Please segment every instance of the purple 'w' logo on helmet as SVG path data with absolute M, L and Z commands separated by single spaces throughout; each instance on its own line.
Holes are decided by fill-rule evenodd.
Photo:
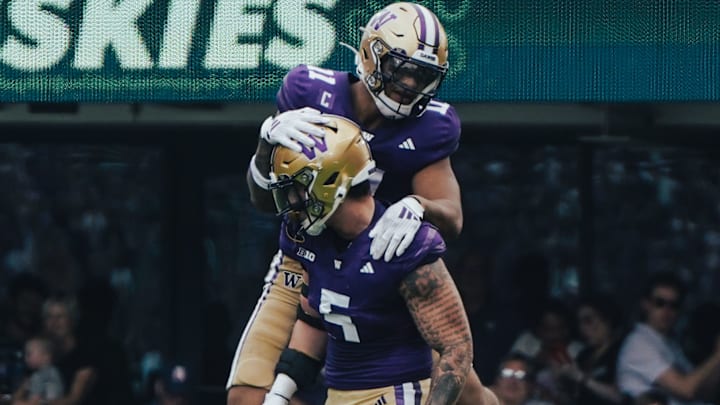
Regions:
M 316 149 L 320 152 L 325 152 L 328 150 L 326 140 L 322 137 L 317 137 L 310 135 L 310 136 L 315 142 L 315 146 L 310 148 L 301 143 L 301 148 L 302 148 L 301 152 L 310 160 L 314 159 L 316 156 Z
M 382 26 L 388 22 L 397 18 L 397 15 L 388 10 L 378 14 L 371 20 L 369 25 L 373 27 L 374 30 L 378 30 Z

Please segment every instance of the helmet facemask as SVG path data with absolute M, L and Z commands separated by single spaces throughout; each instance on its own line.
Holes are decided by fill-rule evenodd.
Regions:
M 383 116 L 389 119 L 400 119 L 423 114 L 428 103 L 436 94 L 448 69 L 447 37 L 442 26 L 432 12 L 420 5 L 409 3 L 394 3 L 374 15 L 363 31 L 363 35 L 356 59 L 357 73 L 371 94 L 376 105 Z
M 282 175 L 272 181 L 271 188 L 278 216 L 287 215 L 290 220 L 294 222 L 296 238 L 305 233 L 312 236 L 317 236 L 324 230 L 326 222 L 345 198 L 347 194 L 347 186 L 343 183 L 350 183 L 349 179 L 345 180 L 339 178 L 339 173 L 335 172 L 323 179 L 323 172 L 306 167 L 292 176 Z
M 447 71 L 447 67 L 424 62 L 415 57 L 405 55 L 403 50 L 392 50 L 382 40 L 378 39 L 370 46 L 376 65 L 376 73 L 371 80 L 376 84 L 370 89 L 373 94 L 377 106 L 387 118 L 402 118 L 422 115 L 428 102 L 434 97 Z M 425 54 L 421 50 L 417 50 L 415 56 Z
M 278 215 L 286 215 L 293 225 L 294 234 L 288 234 L 299 241 L 304 233 L 313 236 L 319 235 L 324 229 L 327 221 L 345 199 L 350 188 L 369 179 L 375 168 L 369 147 L 363 138 L 361 129 L 353 122 L 340 116 L 326 115 L 331 121 L 323 125 L 326 132 L 325 137 L 317 139 L 318 144 L 311 148 L 303 147 L 300 153 L 279 145 L 275 147 L 271 158 L 270 187 Z

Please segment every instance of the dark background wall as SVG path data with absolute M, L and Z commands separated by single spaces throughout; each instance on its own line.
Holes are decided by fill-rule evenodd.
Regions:
M 111 315 L 111 331 L 125 346 L 138 385 L 151 353 L 190 365 L 207 395 L 221 398 L 234 347 L 259 295 L 270 256 L 275 252 L 277 223 L 273 215 L 259 213 L 250 205 L 243 176 L 256 142 L 257 126 L 220 123 L 195 124 L 27 124 L 2 126 L 0 133 L 0 218 L 4 227 L 0 253 L 0 297 L 6 293 L 6 281 L 15 273 L 28 271 L 41 275 L 54 289 L 76 290 L 95 278 L 109 282 L 118 299 Z M 571 300 L 583 291 L 611 291 L 631 313 L 645 275 L 658 270 L 676 270 L 690 283 L 690 305 L 712 300 L 720 284 L 720 161 L 713 127 L 623 128 L 611 136 L 588 126 L 469 125 L 464 126 L 462 146 L 452 160 L 463 191 L 465 226 L 461 238 L 450 241 L 447 262 L 453 272 L 481 292 L 489 289 L 499 303 L 516 293 L 518 277 L 531 281 L 539 292 Z

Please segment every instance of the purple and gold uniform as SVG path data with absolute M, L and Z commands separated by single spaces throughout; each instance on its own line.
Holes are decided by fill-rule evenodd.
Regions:
M 320 313 L 329 336 L 325 365 L 325 384 L 332 389 L 342 391 L 358 391 L 390 386 L 392 395 L 406 383 L 410 383 L 409 389 L 414 389 L 419 397 L 422 392 L 418 383 L 430 377 L 432 362 L 431 350 L 419 333 L 399 289 L 403 279 L 422 265 L 434 262 L 444 254 L 446 246 L 437 229 L 428 223 L 423 223 L 406 253 L 388 262 L 373 259 L 369 252 L 369 232 L 385 210 L 377 199 L 373 221 L 366 230 L 350 242 L 343 241 L 329 228 L 316 237 L 305 235 L 302 242 L 296 242 L 283 231 L 279 245 L 285 255 L 298 261 L 309 274 L 308 301 L 311 307 Z M 338 249 L 339 242 L 347 247 Z
M 448 104 L 433 100 L 428 105 L 424 114 L 417 118 L 389 121 L 381 127 L 365 135 L 378 168 L 371 182 L 376 189 L 375 196 L 384 201 L 393 202 L 412 193 L 412 178 L 420 170 L 431 164 L 447 157 L 458 149 L 460 134 L 460 122 L 454 108 Z M 283 349 L 288 343 L 295 319 L 301 284 L 297 261 L 278 253 L 270 266 L 263 292 L 238 345 L 227 384 L 227 388 L 236 385 L 245 385 L 269 388 L 274 378 L 274 368 Z M 353 109 L 350 85 L 359 79 L 348 73 L 304 65 L 300 65 L 289 72 L 286 76 L 276 98 L 277 107 L 280 112 L 307 107 L 312 107 L 323 112 L 342 116 L 357 122 Z M 364 247 L 369 253 L 369 244 Z
M 419 171 L 430 164 L 449 156 L 458 149 L 460 134 L 460 121 L 452 105 L 434 100 L 428 104 L 426 112 L 418 118 L 391 121 L 368 134 L 366 138 L 382 178 L 380 185 L 375 195 L 384 201 L 393 202 L 412 193 L 412 177 Z M 350 85 L 358 79 L 354 76 L 348 73 L 304 65 L 300 65 L 287 74 L 277 96 L 277 104 L 280 112 L 310 106 L 322 112 L 345 117 L 361 125 L 353 110 Z

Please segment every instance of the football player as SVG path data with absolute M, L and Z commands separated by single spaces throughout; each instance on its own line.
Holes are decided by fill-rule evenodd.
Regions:
M 393 203 L 370 232 L 372 258 L 389 261 L 395 256 L 402 256 L 418 230 L 421 218 L 434 224 L 445 238 L 455 238 L 461 231 L 463 219 L 459 186 L 450 163 L 450 155 L 459 147 L 460 121 L 453 107 L 434 98 L 448 68 L 447 36 L 436 16 L 424 6 L 410 3 L 393 3 L 374 15 L 365 27 L 356 59 L 356 74 L 302 65 L 291 70 L 286 76 L 276 98 L 278 114 L 265 120 L 261 128 L 257 150 L 250 163 L 247 177 L 252 201 L 256 207 L 270 211 L 275 208 L 269 189 L 270 153 L 273 145 L 281 145 L 296 151 L 314 147 L 325 131 L 316 125 L 326 122 L 320 112 L 344 116 L 360 124 L 378 166 L 369 182 L 377 197 Z M 278 252 L 271 264 L 263 292 L 238 344 L 227 385 L 229 405 L 260 404 L 273 381 L 275 366 L 290 337 L 299 301 L 302 270 L 297 260 Z M 476 374 L 472 373 L 460 402 L 475 405 L 482 404 L 484 389 Z
M 442 260 L 445 244 L 437 229 L 408 211 L 406 216 L 421 224 L 404 255 L 392 257 L 389 261 L 370 255 L 371 230 L 384 213 L 386 207 L 372 196 L 369 182 L 376 165 L 359 127 L 345 118 L 330 115 L 325 125 L 326 135 L 318 145 L 297 152 L 278 145 L 273 151 L 270 186 L 278 213 L 284 215 L 280 243 L 282 253 L 299 263 L 303 270 L 306 290 L 301 299 L 303 310 L 295 324 L 288 349 L 283 351 L 276 371 L 278 375 L 265 401 L 265 405 L 287 405 L 294 392 L 317 374 L 324 358 L 328 405 L 395 404 L 454 404 L 458 398 L 472 363 L 472 341 L 467 317 L 458 292 Z M 432 348 L 440 355 L 433 366 Z

